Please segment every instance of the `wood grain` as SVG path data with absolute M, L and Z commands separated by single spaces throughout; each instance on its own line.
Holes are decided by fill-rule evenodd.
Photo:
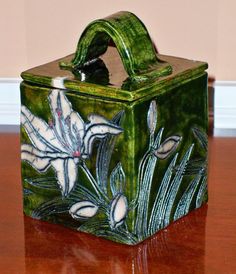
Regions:
M 22 198 L 20 176 L 19 138 L 17 134 L 1 134 L 0 136 L 0 221 L 0 274 L 47 273 L 79 274 L 102 273 L 122 274 L 129 273 L 135 274 L 182 273 L 236 273 L 236 169 L 235 165 L 236 157 L 236 138 L 210 138 L 210 144 L 209 157 L 210 161 L 209 168 L 209 204 L 179 220 L 141 244 L 131 247 L 118 244 L 94 237 L 86 234 L 73 231 L 63 227 L 31 219 L 22 215 Z

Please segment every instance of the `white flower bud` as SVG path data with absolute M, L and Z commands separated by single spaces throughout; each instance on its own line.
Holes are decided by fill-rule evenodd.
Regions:
M 158 147 L 159 148 L 155 151 L 154 152 L 155 156 L 159 158 L 160 159 L 164 159 L 168 157 L 177 147 L 180 141 L 181 141 L 181 137 L 179 136 L 172 136 L 168 138 Z
M 151 100 L 150 106 L 148 112 L 147 118 L 147 122 L 150 133 L 151 134 L 153 134 L 156 128 L 157 122 L 157 107 L 156 102 L 154 99 L 152 102 Z
M 69 211 L 69 212 L 74 219 L 82 220 L 85 219 L 90 218 L 96 215 L 96 214 L 98 210 L 98 206 L 89 201 L 80 201 L 73 205 L 72 206 Z
M 118 193 L 114 198 L 111 203 L 110 215 L 109 222 L 112 229 L 114 229 L 122 225 L 126 217 L 128 210 L 128 206 L 127 199 L 122 193 Z

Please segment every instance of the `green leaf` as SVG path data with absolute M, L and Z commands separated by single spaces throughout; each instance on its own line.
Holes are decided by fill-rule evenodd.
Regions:
M 107 190 L 108 174 L 111 157 L 114 147 L 116 138 L 117 137 L 112 135 L 108 135 L 103 139 L 101 140 L 98 149 L 96 163 L 96 175 L 98 184 L 103 192 L 107 195 Z M 121 111 L 115 115 L 112 119 L 111 122 L 119 126 L 121 122 L 121 120 L 124 114 L 124 111 Z
M 118 193 L 122 193 L 124 191 L 125 187 L 125 174 L 123 169 L 121 163 L 118 163 L 116 167 L 113 170 L 110 177 L 110 184 L 111 190 L 113 197 Z
M 179 189 L 181 185 L 184 173 L 187 163 L 189 159 L 194 146 L 192 144 L 183 157 L 179 166 L 179 168 L 173 179 L 170 182 L 168 186 L 168 190 L 167 191 L 160 207 L 159 214 L 157 215 L 157 219 L 161 222 L 158 228 L 157 229 L 164 227 L 170 223 L 171 219 L 171 215 L 176 199 Z
M 94 203 L 95 204 L 99 204 L 100 202 L 99 198 L 95 196 L 92 192 L 85 187 L 80 184 L 77 184 L 76 188 L 70 193 L 70 199 L 75 201 L 76 202 L 80 201 L 81 200 L 88 200 Z
M 207 193 L 207 178 L 205 175 L 202 181 L 202 183 L 199 189 L 196 200 L 196 208 L 199 208 L 202 204 L 204 201 L 204 199 Z
M 23 193 L 25 196 L 33 194 L 34 193 L 30 190 L 25 188 L 23 189 Z
M 208 145 L 208 137 L 206 133 L 196 127 L 195 126 L 192 130 L 194 135 L 197 139 L 205 151 L 207 151 Z
M 44 177 L 42 178 L 26 178 L 25 180 L 28 184 L 33 186 L 39 188 L 50 190 L 54 190 L 55 191 L 59 190 L 57 183 L 57 181 L 55 177 Z
M 174 216 L 174 220 L 176 220 L 185 215 L 189 212 L 191 204 L 192 204 L 193 200 L 198 188 L 199 184 L 201 181 L 202 176 L 203 175 L 199 174 L 192 180 L 179 201 Z
M 141 161 L 139 166 L 139 170 L 138 183 L 139 188 L 137 204 L 138 204 L 137 209 L 137 216 L 135 226 L 135 230 L 138 237 L 140 241 L 144 235 L 147 235 L 148 231 L 147 227 L 148 211 L 152 181 L 157 161 L 157 159 L 154 155 L 152 151 L 148 151 L 144 156 Z M 158 147 L 160 144 L 161 138 L 164 128 L 161 128 L 158 133 L 155 139 L 154 143 L 154 147 Z
M 202 158 L 200 159 L 189 160 L 188 164 L 185 170 L 185 175 L 196 175 L 200 173 L 202 174 L 206 174 L 206 165 L 207 163 L 205 159 Z M 179 168 L 179 166 L 176 166 L 175 169 L 176 172 Z
M 149 225 L 148 230 L 148 234 L 151 235 L 155 232 L 162 221 L 159 217 L 160 213 L 160 209 L 163 208 L 164 199 L 166 195 L 170 182 L 175 164 L 178 157 L 178 153 L 176 153 L 176 154 L 170 163 L 165 173 L 157 193 L 152 210 L 150 217 Z
M 24 184 L 23 182 L 24 188 L 25 188 L 38 195 L 46 196 L 50 197 L 54 197 L 60 195 L 61 193 L 59 186 L 55 177 L 41 177 L 39 178 L 28 178 L 24 179 Z
M 69 209 L 73 203 L 74 202 L 67 199 L 68 200 L 63 200 L 60 198 L 56 198 L 52 200 L 44 203 L 42 204 L 32 212 L 32 217 L 38 219 L 42 219 L 48 216 L 53 214 L 60 213 L 68 212 Z

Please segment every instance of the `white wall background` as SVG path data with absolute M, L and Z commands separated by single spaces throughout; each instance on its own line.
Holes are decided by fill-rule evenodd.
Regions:
M 161 53 L 205 61 L 209 62 L 209 74 L 222 81 L 231 80 L 236 80 L 236 72 L 235 68 L 236 60 L 235 50 L 236 46 L 236 37 L 235 33 L 236 25 L 235 13 L 236 9 L 236 0 L 180 0 L 176 1 L 156 0 L 137 0 L 133 1 L 121 0 L 112 1 L 108 0 L 93 1 L 77 0 L 60 1 L 56 0 L 0 0 L 0 31 L 1 35 L 0 52 L 1 56 L 0 77 L 19 77 L 21 71 L 67 55 L 75 51 L 76 45 L 81 33 L 88 23 L 95 19 L 100 18 L 121 10 L 128 10 L 135 13 L 145 24 L 158 48 Z
M 236 82 L 225 81 L 220 81 L 216 83 L 215 91 L 214 110 L 214 127 L 217 129 L 236 129 Z
M 20 89 L 19 85 L 21 80 L 18 78 L 0 78 L 0 125 L 18 125 L 20 122 L 20 94 L 19 89 Z

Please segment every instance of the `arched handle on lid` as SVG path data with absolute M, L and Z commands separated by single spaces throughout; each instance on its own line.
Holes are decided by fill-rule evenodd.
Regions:
M 140 20 L 133 14 L 129 12 L 118 12 L 108 17 L 94 21 L 88 25 L 82 34 L 78 43 L 74 59 L 69 63 L 60 63 L 60 67 L 67 69 L 83 68 L 96 60 L 100 56 L 106 52 L 110 39 L 114 42 L 119 53 L 125 69 L 132 81 L 137 81 L 139 82 L 150 78 L 163 76 L 171 73 L 172 69 L 169 64 L 158 59 L 149 35 L 146 28 Z

